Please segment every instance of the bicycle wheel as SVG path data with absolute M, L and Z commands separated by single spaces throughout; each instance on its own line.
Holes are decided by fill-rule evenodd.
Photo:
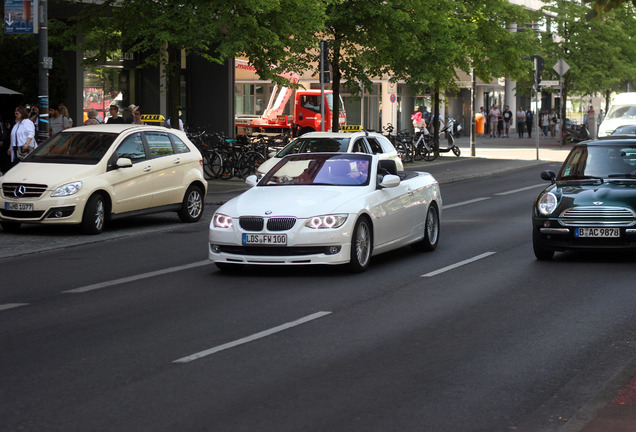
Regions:
M 203 169 L 205 178 L 210 179 L 211 179 L 215 178 L 211 168 L 211 153 L 207 151 L 203 151 L 202 153 L 203 159 Z
M 395 145 L 396 151 L 397 151 L 400 158 L 403 162 L 407 162 L 406 159 L 406 148 L 403 143 L 397 142 Z
M 223 170 L 223 159 L 220 153 L 216 151 L 209 152 L 208 169 L 211 174 L 212 178 L 216 179 L 220 177 Z
M 265 160 L 264 156 L 259 153 L 255 151 L 251 151 L 246 153 L 240 158 L 239 162 L 239 166 L 237 172 L 239 177 L 244 179 L 251 175 L 256 173 L 257 169 Z
M 426 154 L 424 155 L 424 159 L 429 162 L 435 160 L 437 156 L 435 152 L 435 150 L 433 146 L 429 147 L 431 148 L 426 147 Z

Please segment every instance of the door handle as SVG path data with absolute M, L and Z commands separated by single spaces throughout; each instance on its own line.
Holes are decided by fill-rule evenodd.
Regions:
M 152 168 L 151 166 L 146 166 L 145 168 L 144 166 L 143 172 L 150 172 Z

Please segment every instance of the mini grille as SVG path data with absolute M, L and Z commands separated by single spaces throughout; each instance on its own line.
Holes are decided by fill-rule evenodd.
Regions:
M 290 229 L 296 224 L 296 219 L 292 217 L 275 217 L 273 218 L 268 218 L 266 225 L 268 231 L 285 231 Z M 239 222 L 241 228 L 247 231 L 263 231 L 265 224 L 265 218 L 259 217 L 240 217 Z
M 581 225 L 590 226 L 605 226 L 609 225 L 616 226 L 631 226 L 636 224 L 636 213 L 632 210 L 628 208 L 616 207 L 607 207 L 596 206 L 592 207 L 576 207 L 565 210 L 561 215 L 561 219 L 560 223 L 565 226 L 577 226 Z
M 47 186 L 40 184 L 30 184 L 8 183 L 4 183 L 2 186 L 3 196 L 9 198 L 39 198 L 46 190 Z M 21 190 L 21 186 L 23 187 Z

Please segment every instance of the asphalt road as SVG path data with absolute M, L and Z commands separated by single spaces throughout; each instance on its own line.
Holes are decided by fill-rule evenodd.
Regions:
M 121 223 L 113 237 L 0 259 L 0 271 L 4 275 L 0 301 L 0 422 L 7 431 L 489 431 L 564 431 L 615 374 L 636 357 L 632 343 L 636 329 L 633 254 L 558 254 L 553 262 L 535 261 L 530 241 L 530 205 L 544 183 L 537 174 L 555 163 L 542 163 L 467 181 L 442 184 L 444 204 L 440 247 L 432 253 L 415 253 L 408 247 L 375 258 L 368 273 L 353 275 L 331 267 L 270 269 L 250 268 L 238 275 L 224 275 L 206 262 L 206 223 L 179 225 L 171 214 Z M 73 231 L 53 232 L 48 229 L 24 233 L 42 242 L 75 242 Z M 1 235 L 1 242 L 14 241 L 16 237 Z

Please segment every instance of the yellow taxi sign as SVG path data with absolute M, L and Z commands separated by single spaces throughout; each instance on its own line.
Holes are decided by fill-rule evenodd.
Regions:
M 361 125 L 343 125 L 340 129 L 344 132 L 359 132 L 363 130 Z
M 161 122 L 165 121 L 164 117 L 160 114 L 143 114 L 141 117 L 141 121 L 144 122 Z

